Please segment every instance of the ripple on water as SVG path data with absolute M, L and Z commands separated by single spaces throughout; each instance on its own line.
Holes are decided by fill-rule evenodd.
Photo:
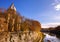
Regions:
M 60 38 L 59 40 L 56 36 L 51 36 L 47 34 L 44 35 L 46 35 L 44 39 L 44 42 L 48 42 L 49 39 L 51 42 L 60 42 Z

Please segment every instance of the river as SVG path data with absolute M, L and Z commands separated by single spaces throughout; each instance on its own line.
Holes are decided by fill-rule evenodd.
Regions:
M 43 33 L 46 35 L 44 39 L 44 42 L 48 42 L 48 40 L 52 42 L 60 42 L 60 39 L 55 36 L 51 36 L 47 34 Z

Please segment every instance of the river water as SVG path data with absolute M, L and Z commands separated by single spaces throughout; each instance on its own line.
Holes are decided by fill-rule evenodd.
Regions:
M 60 42 L 60 39 L 55 36 L 51 36 L 47 34 L 44 35 L 46 35 L 44 39 L 44 42 L 48 42 L 48 40 L 52 42 Z

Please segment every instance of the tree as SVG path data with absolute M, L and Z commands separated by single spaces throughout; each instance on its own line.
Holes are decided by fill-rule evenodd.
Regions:
M 41 25 L 38 21 L 34 21 L 33 19 L 32 23 L 32 27 L 33 26 L 35 31 L 40 31 L 41 29 Z

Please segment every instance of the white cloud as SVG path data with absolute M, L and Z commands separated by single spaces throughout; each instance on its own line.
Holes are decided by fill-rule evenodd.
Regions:
M 51 17 L 49 13 L 49 16 L 44 16 L 49 18 L 46 18 L 49 19 L 45 22 L 47 23 L 42 23 L 41 26 L 42 24 L 42 28 L 44 28 L 55 27 L 59 25 L 60 25 L 60 14 L 54 14 L 56 13 L 52 14 L 51 13 Z M 45 20 L 46 20 L 47 19 L 45 19 Z
M 54 0 L 54 3 L 52 4 L 54 9 L 56 10 L 56 11 L 52 10 L 47 12 L 45 10 L 45 14 L 43 11 L 43 16 L 39 16 L 41 17 L 39 18 L 44 17 L 41 19 L 45 22 L 40 25 L 42 25 L 42 29 L 43 28 L 55 27 L 59 25 L 60 25 L 60 12 L 55 12 L 58 11 L 60 11 L 60 0 Z M 44 21 L 45 19 L 47 21 Z M 47 17 L 47 18 L 46 19 L 46 17 Z M 51 23 L 48 23 L 49 22 Z M 44 19 L 44 20 L 43 20 L 43 19 Z
M 42 28 L 44 28 L 55 27 L 59 25 L 60 25 L 60 22 L 55 22 L 57 23 L 50 23 L 42 24 Z
M 54 3 L 52 3 L 53 6 L 56 11 L 60 11 L 60 0 L 54 0 Z
M 58 4 L 53 7 L 58 11 L 60 10 L 60 4 Z

